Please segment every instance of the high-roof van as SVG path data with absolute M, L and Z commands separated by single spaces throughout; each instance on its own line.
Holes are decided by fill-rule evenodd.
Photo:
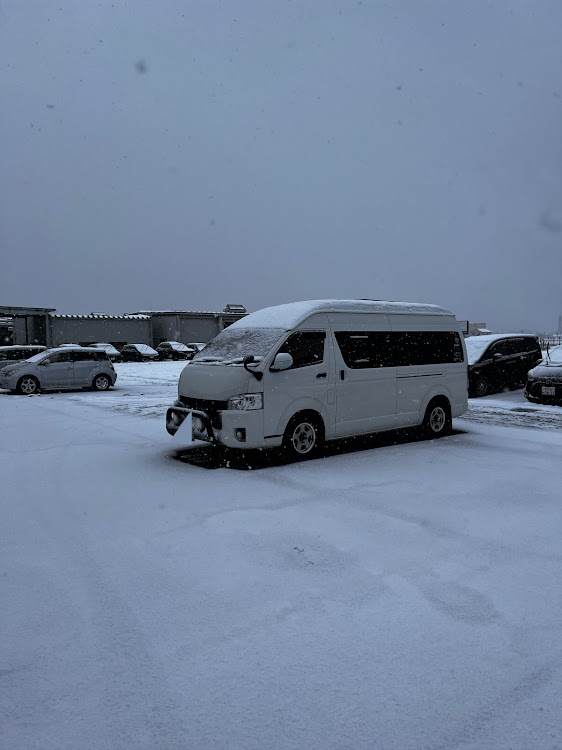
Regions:
M 467 412 L 467 363 L 463 336 L 453 313 L 435 305 L 363 300 L 319 300 L 280 305 L 252 313 L 223 330 L 181 372 L 178 388 L 178 400 L 167 410 L 166 425 L 169 434 L 175 434 L 185 419 L 191 416 L 191 438 L 243 449 L 285 446 L 295 457 L 312 455 L 324 441 L 423 424 L 429 434 L 437 437 L 450 430 L 452 418 Z

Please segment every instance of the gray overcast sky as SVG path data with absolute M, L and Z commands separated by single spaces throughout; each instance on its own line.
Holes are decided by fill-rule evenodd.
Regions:
M 493 329 L 555 330 L 562 303 L 562 1 L 404 0 L 348 2 L 344 0 L 113 0 L 0 0 L 0 231 L 1 235 L 0 304 L 54 306 L 61 312 L 120 312 L 151 308 L 220 309 L 229 301 L 252 309 L 298 299 L 363 297 L 432 302 L 453 308 L 458 317 L 487 322 Z

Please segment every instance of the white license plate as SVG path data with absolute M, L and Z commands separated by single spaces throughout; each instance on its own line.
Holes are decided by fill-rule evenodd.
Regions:
M 543 396 L 555 396 L 555 387 L 542 386 L 541 388 L 541 392 Z

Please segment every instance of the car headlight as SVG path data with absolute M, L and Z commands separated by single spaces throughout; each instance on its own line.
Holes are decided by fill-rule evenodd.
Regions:
M 0 371 L 0 375 L 10 376 L 18 372 L 18 368 L 6 368 Z
M 227 408 L 230 410 L 255 410 L 263 408 L 263 397 L 261 393 L 254 394 L 243 394 L 230 398 L 227 403 Z

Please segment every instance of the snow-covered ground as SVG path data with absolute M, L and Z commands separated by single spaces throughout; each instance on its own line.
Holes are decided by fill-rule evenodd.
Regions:
M 56 397 L 92 405 L 100 408 L 158 418 L 162 420 L 165 410 L 177 397 L 177 384 L 180 373 L 185 366 L 185 362 L 164 361 L 143 363 L 123 363 L 114 365 L 119 376 L 115 388 L 104 394 L 96 394 L 94 399 L 89 391 L 60 394 Z M 556 406 L 531 404 L 524 398 L 523 389 L 469 400 L 469 413 L 462 419 L 489 424 L 501 424 L 534 428 L 562 430 L 562 407 Z
M 455 434 L 438 441 L 417 441 L 393 435 L 360 442 L 314 461 L 286 464 L 275 459 L 250 472 L 224 468 L 212 471 L 184 460 L 182 429 L 173 440 L 164 430 L 164 408 L 175 398 L 177 377 L 184 363 L 119 364 L 117 388 L 107 393 L 57 393 L 28 398 L 0 393 L 0 454 L 2 571 L 0 685 L 3 722 L 1 747 L 10 750 L 228 749 L 385 750 L 559 750 L 562 746 L 562 510 L 562 408 L 529 406 L 519 391 L 471 401 L 468 418 L 455 420 Z

